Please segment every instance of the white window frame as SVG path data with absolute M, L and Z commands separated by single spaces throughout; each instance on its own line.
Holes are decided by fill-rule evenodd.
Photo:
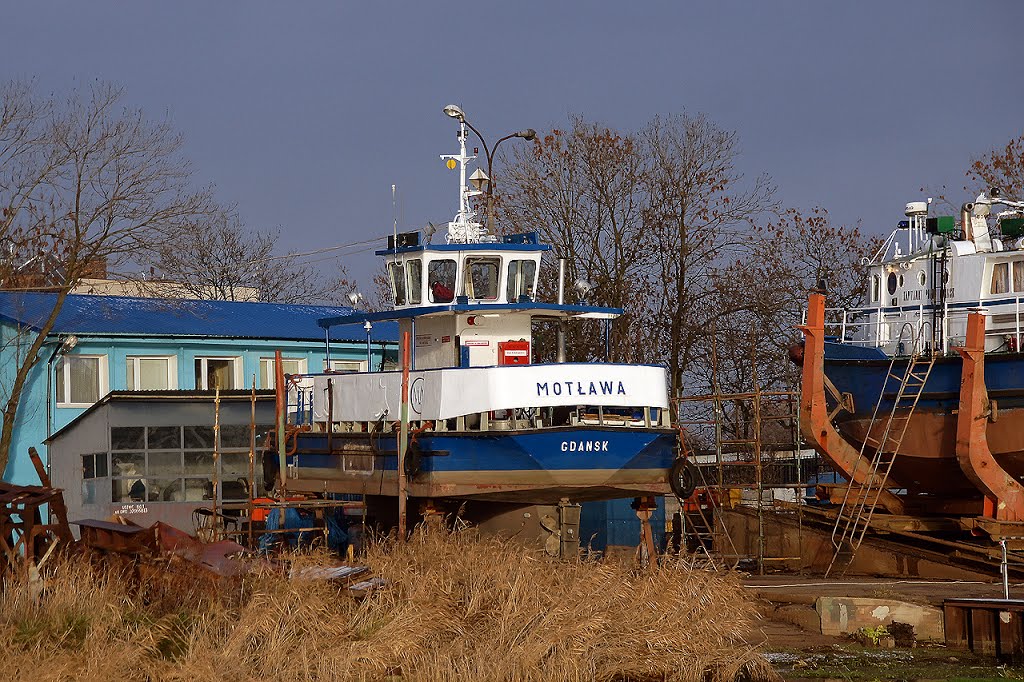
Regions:
M 327 359 L 323 362 L 324 372 L 347 373 L 367 372 L 367 360 L 337 359 L 332 359 L 328 363 Z
M 235 388 L 239 389 L 244 388 L 243 369 L 242 357 L 238 356 L 225 356 L 204 355 L 193 357 L 193 374 L 195 361 L 202 361 L 202 369 L 201 376 L 203 380 L 203 386 L 196 386 L 196 390 L 214 390 L 205 385 L 208 374 L 208 360 L 226 360 L 232 362 L 233 377 Z
M 989 280 L 989 293 L 994 296 L 1006 294 L 1012 291 L 1012 274 L 1009 260 L 992 263 L 991 273 Z M 1000 291 L 996 291 L 996 272 L 1000 267 L 1005 267 L 1005 279 L 1001 283 L 1005 284 L 1005 288 Z
M 171 355 L 128 355 L 126 358 L 126 388 L 130 391 L 155 390 L 176 390 L 178 382 L 177 363 L 177 356 Z M 143 389 L 139 387 L 139 383 L 141 376 L 141 360 L 167 360 L 167 389 Z M 134 376 L 134 385 L 128 384 L 128 376 L 127 367 L 128 363 L 132 365 Z
M 54 384 L 54 402 L 59 407 L 68 407 L 72 408 L 89 407 L 96 403 L 90 402 L 70 402 L 71 394 L 70 368 L 68 359 L 98 359 L 98 382 L 97 401 L 107 395 L 109 391 L 108 361 L 107 355 L 91 354 L 69 354 L 62 357 L 61 362 L 54 364 L 54 371 L 60 368 L 60 378 L 64 392 L 65 402 L 57 402 L 57 386 Z
M 270 377 L 276 377 L 275 357 L 264 357 L 259 360 L 259 364 L 261 389 L 272 389 L 276 387 Z M 299 369 L 298 374 L 306 374 L 308 371 L 308 359 L 305 357 L 282 357 L 282 362 L 295 362 L 299 363 Z M 263 381 L 265 375 L 267 381 Z M 263 370 L 266 366 L 266 372 Z

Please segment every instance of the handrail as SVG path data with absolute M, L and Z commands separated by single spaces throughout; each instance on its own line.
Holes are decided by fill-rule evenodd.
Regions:
M 905 306 L 894 312 L 886 312 L 884 306 L 841 308 L 825 308 L 826 329 L 831 328 L 842 343 L 854 346 L 883 349 L 888 354 L 900 354 L 898 335 L 891 333 L 894 325 L 912 322 L 916 333 L 929 329 L 929 315 L 940 304 L 920 302 L 916 307 Z M 937 337 L 942 339 L 941 354 L 946 355 L 964 339 L 968 315 L 979 307 L 991 318 L 985 332 L 986 338 L 1002 338 L 1004 347 L 989 348 L 989 352 L 1009 351 L 1016 352 L 1024 349 L 1024 294 L 1001 298 L 1002 303 L 994 304 L 991 300 L 981 299 L 970 302 L 959 302 L 955 308 L 950 308 L 948 300 L 942 303 L 941 328 Z M 802 316 L 806 320 L 806 310 Z

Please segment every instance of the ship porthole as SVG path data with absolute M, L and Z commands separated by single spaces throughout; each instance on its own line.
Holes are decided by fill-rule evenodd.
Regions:
M 887 287 L 889 295 L 895 294 L 897 287 L 897 275 L 894 273 L 889 273 L 887 280 Z
M 904 275 L 900 274 L 898 278 L 898 284 L 901 289 L 905 284 Z
M 924 286 L 926 282 L 926 275 L 924 271 L 920 271 L 918 275 L 918 279 L 920 286 Z

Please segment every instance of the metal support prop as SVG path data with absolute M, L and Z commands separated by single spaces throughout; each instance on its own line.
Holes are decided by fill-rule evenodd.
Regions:
M 213 463 L 212 512 L 211 518 L 213 537 L 214 541 L 220 540 L 220 534 L 217 526 L 218 512 L 218 503 L 219 491 L 221 482 L 219 472 L 220 466 L 220 388 L 218 383 L 215 388 L 214 411 L 213 446 Z
M 810 296 L 806 324 L 798 327 L 805 337 L 801 392 L 800 419 L 803 432 L 808 444 L 833 463 L 837 470 L 850 481 L 869 488 L 869 480 L 874 475 L 871 461 L 844 439 L 831 422 L 828 415 L 825 393 L 824 360 L 824 340 L 825 296 L 815 293 Z M 881 489 L 877 502 L 891 513 L 901 515 L 904 511 L 903 501 L 889 490 Z
M 275 350 L 275 382 L 276 416 L 277 445 L 279 460 L 279 485 L 277 489 L 281 499 L 285 499 L 285 493 L 287 473 L 286 437 L 285 430 L 286 408 L 286 393 L 281 350 Z
M 640 522 L 640 542 L 636 551 L 636 559 L 642 567 L 648 566 L 657 556 L 650 520 L 653 513 L 657 506 L 655 498 L 651 497 L 641 497 L 636 507 L 636 514 Z
M 250 406 L 251 410 L 250 419 L 250 440 L 249 444 L 247 497 L 248 501 L 248 547 L 252 548 L 254 539 L 253 525 L 255 489 L 255 461 L 256 439 L 256 375 L 253 374 L 252 381 Z
M 408 442 L 409 422 L 409 400 L 410 334 L 405 330 L 402 334 L 402 373 L 399 440 L 397 469 L 398 479 L 398 528 L 400 541 L 404 541 L 406 537 L 407 521 L 408 485 L 405 469 L 405 462 Z
M 1007 540 L 1004 538 L 1000 540 L 1002 558 L 1001 559 L 1001 573 L 1003 585 L 1004 599 L 1009 599 L 1008 563 Z
M 563 363 L 566 361 L 566 322 L 563 318 L 558 321 L 556 358 L 556 362 Z M 564 304 L 564 292 L 566 268 L 566 258 L 559 258 L 558 301 L 559 306 Z
M 964 347 L 955 348 L 963 358 L 959 411 L 957 417 L 956 448 L 957 458 L 961 469 L 967 477 L 984 495 L 984 515 L 1002 521 L 1024 521 L 1024 486 L 1000 466 L 990 451 L 987 440 L 987 429 L 990 406 L 984 378 L 985 334 L 985 317 L 979 313 L 971 313 L 968 318 L 967 330 Z

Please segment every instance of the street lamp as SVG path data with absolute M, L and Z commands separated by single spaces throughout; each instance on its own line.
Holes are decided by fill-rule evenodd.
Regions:
M 536 131 L 531 128 L 512 133 L 498 139 L 493 148 L 489 147 L 484 137 L 467 119 L 464 111 L 458 105 L 450 104 L 443 108 L 443 113 L 450 117 L 457 119 L 475 133 L 484 148 L 487 164 L 486 175 L 479 169 L 470 177 L 470 181 L 477 190 L 485 192 L 487 196 L 486 211 L 488 232 L 493 234 L 493 201 L 495 185 L 492 168 L 494 154 L 501 143 L 511 138 L 521 138 L 529 141 L 536 138 Z

